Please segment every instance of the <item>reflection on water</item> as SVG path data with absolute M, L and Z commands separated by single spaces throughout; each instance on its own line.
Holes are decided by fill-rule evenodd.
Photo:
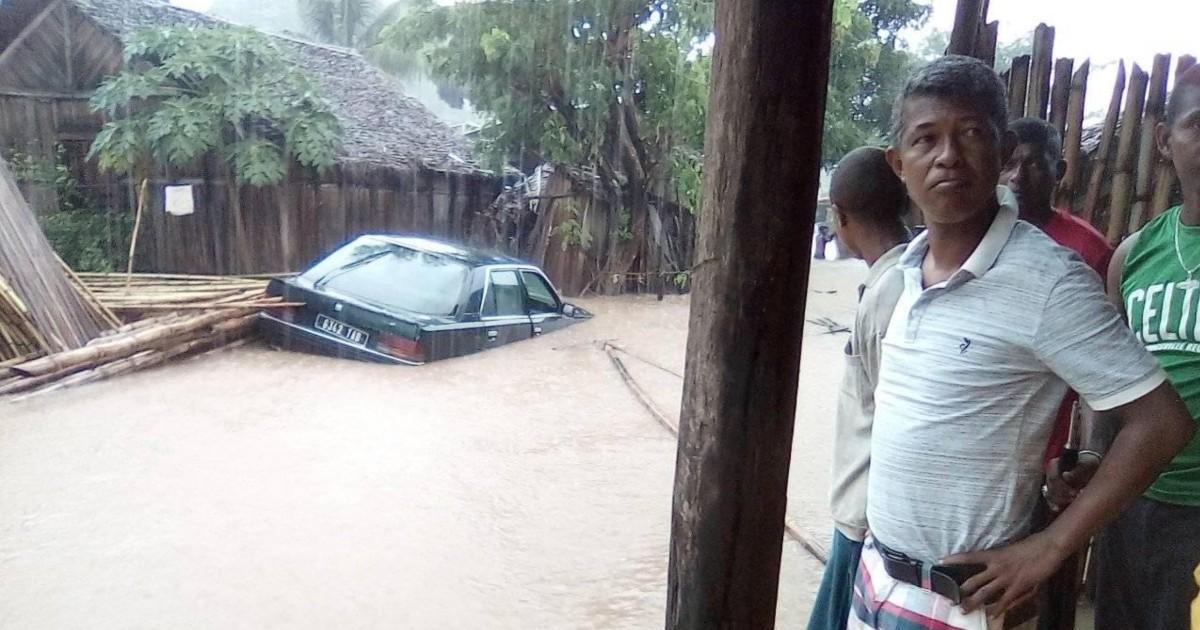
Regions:
M 586 301 L 598 318 L 566 330 L 475 356 L 412 368 L 378 366 L 252 347 L 213 355 L 100 384 L 0 407 L 0 627 L 176 628 L 351 627 L 456 628 L 657 628 L 663 619 L 675 441 L 629 395 L 595 340 L 614 339 L 681 370 L 687 301 L 623 298 Z M 780 627 L 801 628 L 819 569 L 794 543 L 785 548 Z

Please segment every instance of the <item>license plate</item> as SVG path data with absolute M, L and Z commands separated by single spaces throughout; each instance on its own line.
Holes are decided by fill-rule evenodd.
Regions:
M 366 332 L 362 330 L 323 315 L 318 315 L 315 322 L 315 328 L 359 346 L 365 346 L 367 341 L 368 336 Z

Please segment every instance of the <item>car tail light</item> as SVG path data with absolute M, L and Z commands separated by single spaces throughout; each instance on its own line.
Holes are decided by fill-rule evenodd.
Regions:
M 379 349 L 395 357 L 411 361 L 424 361 L 425 359 L 423 346 L 419 341 L 402 336 L 385 333 L 380 333 L 377 344 Z

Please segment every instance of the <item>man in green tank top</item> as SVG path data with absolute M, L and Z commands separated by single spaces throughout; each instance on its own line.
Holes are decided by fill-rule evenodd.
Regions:
M 1108 291 L 1135 333 L 1160 362 L 1194 418 L 1200 419 L 1200 65 L 1179 76 L 1168 103 L 1165 121 L 1156 130 L 1159 150 L 1172 163 L 1181 183 L 1184 203 L 1163 213 L 1122 243 L 1114 255 L 1108 274 Z M 1200 562 L 1200 436 L 1199 432 L 1136 503 L 1127 509 L 1098 540 L 1096 550 L 1098 574 L 1096 630 L 1185 630 L 1189 625 L 1191 603 L 1198 595 L 1193 573 Z

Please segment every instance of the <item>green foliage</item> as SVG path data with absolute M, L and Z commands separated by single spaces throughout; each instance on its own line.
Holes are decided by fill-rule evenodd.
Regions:
M 58 202 L 58 208 L 35 208 L 38 220 L 47 239 L 58 254 L 73 270 L 85 272 L 112 272 L 124 267 L 129 239 L 132 231 L 132 219 L 127 215 L 115 215 L 99 210 L 103 205 L 80 185 L 69 168 L 63 147 L 57 146 L 54 162 L 19 152 L 13 152 L 6 157 L 17 180 L 24 184 L 53 190 Z
M 886 138 L 890 121 L 892 106 L 917 59 L 901 48 L 897 36 L 902 29 L 925 23 L 929 8 L 910 0 L 836 0 L 833 39 L 822 158 L 829 165 L 849 151 L 861 145 L 882 143 Z
M 334 164 L 340 145 L 341 126 L 321 92 L 271 40 L 251 29 L 176 27 L 138 31 L 125 45 L 125 71 L 103 82 L 91 99 L 92 108 L 110 117 L 93 143 L 88 158 L 95 157 L 103 170 L 142 176 L 155 165 L 186 166 L 211 150 L 224 158 L 238 182 L 258 186 L 273 184 L 284 178 L 288 159 L 321 170 Z
M 466 87 L 473 104 L 493 119 L 479 134 L 480 150 L 495 169 L 514 162 L 526 167 L 535 160 L 597 165 L 603 179 L 627 187 L 631 182 L 664 195 L 678 190 L 687 201 L 699 199 L 698 170 L 702 157 L 710 59 L 703 44 L 712 34 L 712 0 L 488 0 L 440 6 L 429 0 L 417 0 L 408 16 L 383 33 L 386 44 L 398 50 L 422 54 L 435 77 Z

